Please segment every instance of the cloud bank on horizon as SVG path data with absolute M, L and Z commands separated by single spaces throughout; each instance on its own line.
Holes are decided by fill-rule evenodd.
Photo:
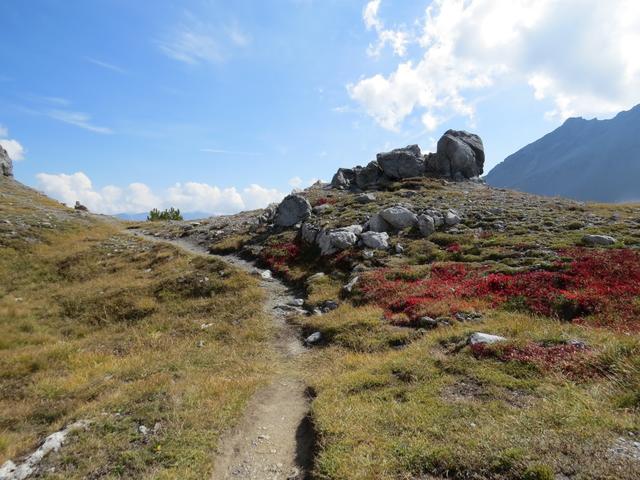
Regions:
M 400 130 L 406 117 L 418 113 L 424 126 L 431 131 L 455 115 L 474 119 L 474 104 L 500 82 L 519 82 L 529 86 L 536 100 L 551 99 L 555 107 L 546 113 L 547 117 L 563 120 L 571 116 L 610 115 L 637 103 L 640 89 L 640 56 L 636 53 L 640 40 L 640 3 L 635 0 L 483 0 L 435 0 L 427 6 L 424 19 L 412 27 L 386 28 L 380 13 L 382 0 L 370 0 L 362 12 L 365 26 L 376 33 L 377 41 L 369 47 L 369 55 L 379 55 L 386 45 L 391 45 L 394 54 L 403 59 L 390 74 L 378 73 L 348 85 L 349 95 L 384 129 Z M 415 58 L 406 53 L 412 44 L 421 52 Z
M 140 213 L 147 212 L 154 208 L 176 207 L 185 212 L 201 212 L 218 215 L 235 213 L 239 211 L 256 209 L 281 200 L 286 194 L 275 189 L 269 189 L 253 183 L 240 191 L 234 187 L 224 188 L 196 182 L 177 183 L 161 192 L 155 192 L 144 183 L 136 182 L 124 187 L 109 185 L 98 189 L 94 187 L 90 178 L 83 171 L 70 174 L 51 174 L 41 173 L 37 175 L 38 187 L 48 195 L 70 206 L 79 201 L 93 212 L 108 214 L 131 213 Z

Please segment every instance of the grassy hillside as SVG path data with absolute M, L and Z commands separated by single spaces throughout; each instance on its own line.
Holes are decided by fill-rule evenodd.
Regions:
M 306 291 L 309 312 L 335 300 L 338 308 L 322 315 L 301 316 L 298 320 L 306 334 L 322 332 L 324 342 L 308 356 L 306 378 L 315 396 L 311 409 L 319 441 L 314 474 L 317 479 L 417 479 L 440 478 L 477 479 L 637 479 L 640 471 L 640 385 L 640 207 L 636 205 L 599 205 L 521 194 L 470 183 L 450 184 L 436 180 L 418 179 L 396 183 L 387 191 L 375 193 L 375 202 L 359 203 L 356 194 L 313 187 L 304 193 L 312 205 L 319 207 L 309 221 L 324 228 L 363 224 L 369 216 L 390 205 L 404 204 L 416 211 L 427 208 L 458 210 L 463 222 L 424 238 L 413 228 L 391 235 L 389 250 L 371 250 L 355 247 L 321 258 L 318 249 L 301 241 L 297 228 L 280 230 L 258 223 L 258 214 L 213 219 L 197 225 L 179 223 L 144 227 L 163 237 L 189 237 L 219 252 L 237 249 Z M 588 233 L 613 235 L 617 243 L 607 248 L 586 247 L 581 240 Z M 467 340 L 474 331 L 504 336 L 508 340 L 492 345 L 469 346 Z M 357 276 L 358 280 L 349 294 L 342 287 Z
M 46 436 L 75 421 L 86 420 L 90 426 L 72 436 L 60 452 L 46 457 L 41 478 L 201 478 L 211 473 L 214 449 L 221 431 L 232 425 L 250 396 L 272 374 L 265 340 L 271 333 L 261 307 L 263 295 L 255 279 L 214 259 L 188 255 L 171 246 L 142 241 L 127 234 L 119 223 L 70 210 L 11 180 L 0 179 L 0 464 L 33 451 Z

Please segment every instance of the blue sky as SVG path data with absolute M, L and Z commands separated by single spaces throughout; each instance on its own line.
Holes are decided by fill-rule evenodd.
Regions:
M 315 179 L 329 180 L 338 167 L 368 163 L 378 152 L 416 142 L 428 151 L 447 128 L 466 129 L 482 135 L 487 153 L 487 171 L 509 154 L 560 125 L 566 117 L 576 115 L 607 117 L 640 101 L 639 63 L 633 45 L 639 45 L 640 10 L 635 2 L 613 0 L 605 10 L 596 0 L 435 0 L 237 0 L 232 2 L 209 0 L 134 2 L 127 0 L 6 0 L 0 4 L 0 141 L 15 159 L 16 178 L 70 204 L 79 199 L 95 210 L 109 213 L 145 211 L 153 206 L 177 205 L 185 210 L 225 213 L 261 206 Z M 595 43 L 601 55 L 593 55 Z

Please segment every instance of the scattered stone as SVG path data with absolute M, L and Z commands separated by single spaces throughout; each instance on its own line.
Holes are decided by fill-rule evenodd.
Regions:
M 298 298 L 296 299 L 295 299 L 290 302 L 289 301 L 289 305 L 296 307 L 302 307 L 304 304 L 304 299 Z
M 357 243 L 358 237 L 362 230 L 362 227 L 358 225 L 354 225 L 354 226 L 331 230 L 323 230 L 317 235 L 316 242 L 320 248 L 322 257 L 323 256 L 331 255 L 339 251 L 341 251 L 353 246 Z
M 323 204 L 321 205 L 317 205 L 312 208 L 312 212 L 316 215 L 322 215 L 325 211 L 330 209 L 332 208 L 330 204 Z
M 384 220 L 382 216 L 378 213 L 371 216 L 369 220 L 366 225 L 369 231 L 378 232 L 383 232 L 390 231 L 392 228 L 388 222 Z
M 314 345 L 320 343 L 322 340 L 322 333 L 320 332 L 314 332 L 305 339 L 305 343 L 309 345 Z
M 272 273 L 270 270 L 265 270 L 260 273 L 261 278 L 265 280 L 269 280 L 273 278 Z
M 627 439 L 620 437 L 615 442 L 613 446 L 611 447 L 610 452 L 616 456 L 636 461 L 640 461 L 640 442 Z
M 321 279 L 325 277 L 326 276 L 325 273 L 321 272 L 318 272 L 308 277 L 307 282 L 312 283 Z
M 457 320 L 461 322 L 478 321 L 482 320 L 483 316 L 479 313 L 473 312 L 458 312 L 454 315 L 456 319 Z
M 461 219 L 457 212 L 453 211 L 454 210 L 449 210 L 446 214 L 444 218 L 444 223 L 448 226 L 454 226 L 460 223 Z
M 324 313 L 337 309 L 339 305 L 336 301 L 332 300 L 328 300 L 323 302 L 320 306 L 321 311 Z
M 468 342 L 470 345 L 483 344 L 492 344 L 508 340 L 505 337 L 489 334 L 478 332 L 472 334 L 469 338 Z
M 362 204 L 366 204 L 371 203 L 376 201 L 376 196 L 372 193 L 365 193 L 358 195 L 355 199 L 357 203 Z
M 606 235 L 590 234 L 592 235 L 585 235 L 582 237 L 582 241 L 585 245 L 592 246 L 607 246 L 612 245 L 616 243 L 616 239 L 610 236 Z
M 278 205 L 275 216 L 275 224 L 282 227 L 290 227 L 306 220 L 311 215 L 312 209 L 307 199 L 300 195 L 294 194 L 290 194 Z
M 436 231 L 435 220 L 430 216 L 423 214 L 418 216 L 418 227 L 423 237 L 428 237 Z
M 427 316 L 418 319 L 417 324 L 418 328 L 432 329 L 436 328 L 438 326 L 438 322 L 437 320 Z
M 144 425 L 140 425 L 138 428 L 139 433 L 140 433 L 145 436 L 149 434 L 149 429 Z
M 404 206 L 393 206 L 383 210 L 379 213 L 383 220 L 393 227 L 394 229 L 401 230 L 415 226 L 418 221 L 417 215 Z
M 385 232 L 374 232 L 370 231 L 362 234 L 361 239 L 365 246 L 374 249 L 387 249 L 389 246 L 389 235 Z
M 355 276 L 352 280 L 350 280 L 347 284 L 343 286 L 343 291 L 346 293 L 351 293 L 353 289 L 359 280 L 359 276 Z
M 89 209 L 78 201 L 76 201 L 75 204 L 74 209 L 77 211 L 82 211 L 87 212 L 88 210 Z
M 302 224 L 300 232 L 301 237 L 303 241 L 309 244 L 314 244 L 320 231 L 320 228 L 312 224 L 307 222 Z

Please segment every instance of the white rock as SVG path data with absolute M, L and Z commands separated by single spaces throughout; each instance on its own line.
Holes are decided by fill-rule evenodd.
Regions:
M 387 249 L 389 246 L 389 235 L 385 232 L 370 232 L 372 231 L 363 233 L 361 237 L 363 244 L 367 247 L 375 249 Z
M 400 230 L 416 225 L 418 220 L 417 215 L 405 207 L 401 206 L 395 206 L 384 209 L 380 213 L 382 218 L 395 229 Z
M 468 342 L 470 345 L 483 344 L 492 344 L 508 340 L 505 337 L 494 335 L 478 332 L 472 334 L 469 338 Z
M 262 279 L 267 280 L 272 279 L 272 272 L 269 270 L 265 270 L 263 271 L 262 271 L 260 275 L 261 275 Z
M 362 231 L 362 227 L 358 225 L 349 227 L 332 230 L 322 230 L 318 235 L 316 241 L 321 251 L 321 256 L 327 256 L 346 249 L 356 244 L 358 240 L 358 234 Z
M 453 210 L 449 210 L 446 214 L 444 220 L 445 224 L 448 226 L 453 226 L 458 224 L 462 221 L 461 220 L 460 216 L 454 211 Z
M 418 216 L 418 226 L 421 233 L 424 237 L 428 237 L 436 231 L 435 220 L 431 216 L 423 215 Z
M 305 339 L 305 343 L 312 345 L 318 343 L 322 340 L 322 336 L 321 332 L 314 332 Z
M 351 293 L 353 289 L 359 280 L 359 278 L 360 277 L 356 276 L 354 278 L 345 285 L 344 284 L 343 290 L 348 293 Z

